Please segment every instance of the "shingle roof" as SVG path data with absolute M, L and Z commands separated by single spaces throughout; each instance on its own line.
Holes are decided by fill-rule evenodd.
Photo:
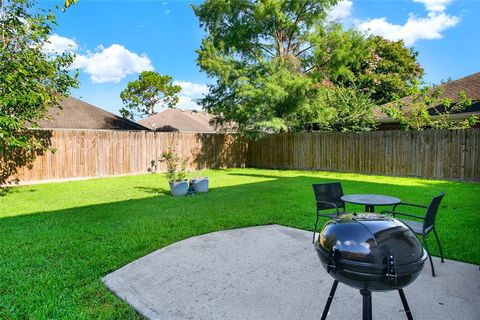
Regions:
M 149 129 L 141 125 L 94 106 L 83 101 L 70 97 L 68 97 L 60 102 L 61 109 L 56 108 L 52 108 L 48 110 L 49 119 L 39 121 L 39 127 L 47 129 L 95 129 L 118 130 L 149 130 Z
M 193 110 L 184 110 L 171 108 L 164 111 L 144 119 L 138 121 L 138 123 L 151 129 L 157 131 L 181 131 L 207 133 L 222 131 L 209 123 L 213 118 L 213 116 L 205 112 Z
M 458 95 L 461 91 L 465 91 L 466 95 L 473 101 L 472 105 L 468 107 L 460 113 L 465 113 L 480 112 L 480 71 L 463 78 L 448 82 L 443 85 L 442 84 L 444 96 L 450 99 L 454 103 L 458 101 Z M 388 103 L 384 105 L 374 109 L 374 113 L 376 117 L 379 121 L 391 119 L 382 111 L 382 107 L 388 105 Z M 400 100 L 408 106 L 408 103 L 411 99 L 411 95 Z M 431 106 L 432 112 L 434 108 L 439 108 L 439 106 Z

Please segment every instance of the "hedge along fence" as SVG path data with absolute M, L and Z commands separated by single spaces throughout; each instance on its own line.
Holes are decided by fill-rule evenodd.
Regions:
M 469 129 L 467 130 L 437 130 L 406 132 L 402 131 L 379 131 L 363 133 L 307 133 L 270 135 L 249 144 L 247 159 L 247 167 L 288 169 L 337 171 L 402 176 L 412 176 L 442 179 L 480 180 L 480 129 Z
M 174 149 L 179 156 L 186 160 L 188 170 L 234 167 L 245 167 L 247 144 L 231 135 L 220 134 L 180 133 L 172 133 L 137 131 L 83 130 L 48 130 L 43 133 L 49 136 L 51 146 L 55 151 L 45 153 L 37 157 L 31 166 L 24 166 L 19 169 L 17 175 L 11 178 L 18 178 L 20 183 L 68 179 L 145 173 L 151 171 L 165 171 L 166 167 L 165 163 L 160 161 L 162 153 L 170 146 Z

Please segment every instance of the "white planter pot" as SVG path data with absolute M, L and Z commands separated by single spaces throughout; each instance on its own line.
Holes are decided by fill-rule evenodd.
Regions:
M 169 182 L 171 193 L 174 196 L 183 196 L 187 194 L 189 185 L 188 186 L 188 181 L 184 180 L 186 181 L 174 182 Z
M 208 178 L 204 177 L 206 178 L 199 178 L 193 179 L 191 180 L 193 188 L 196 194 L 197 193 L 206 193 L 208 190 Z

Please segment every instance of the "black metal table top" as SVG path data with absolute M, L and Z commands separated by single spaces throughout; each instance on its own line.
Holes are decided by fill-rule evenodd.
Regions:
M 364 205 L 371 206 L 384 206 L 393 205 L 397 204 L 401 202 L 401 200 L 397 198 L 389 196 L 373 194 L 352 194 L 350 195 L 345 195 L 341 197 L 341 200 L 348 203 Z

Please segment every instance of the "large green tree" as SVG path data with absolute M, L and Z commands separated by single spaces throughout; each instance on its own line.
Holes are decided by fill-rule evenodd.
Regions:
M 69 94 L 70 88 L 77 86 L 76 74 L 72 74 L 70 69 L 74 56 L 69 53 L 52 55 L 43 49 L 51 32 L 56 25 L 55 14 L 51 11 L 45 11 L 35 8 L 36 2 L 29 0 L 0 1 L 0 155 L 0 184 L 15 172 L 18 166 L 26 164 L 32 161 L 36 155 L 48 149 L 48 140 L 45 136 L 26 127 L 37 127 L 37 122 L 45 116 L 48 108 L 57 107 L 60 100 Z
M 312 80 L 308 75 L 314 64 L 311 39 L 312 31 L 319 22 L 326 18 L 326 9 L 335 4 L 336 0 L 313 1 L 309 0 L 290 0 L 264 1 L 242 0 L 235 1 L 223 0 L 211 0 L 193 8 L 208 34 L 203 40 L 201 47 L 198 51 L 198 64 L 208 75 L 217 80 L 215 84 L 210 86 L 210 92 L 201 102 L 206 110 L 216 115 L 219 122 L 235 121 L 242 130 L 283 130 L 289 128 L 289 118 L 294 117 L 296 112 L 308 103 L 312 88 Z
M 127 88 L 122 91 L 120 96 L 125 106 L 124 108 L 120 109 L 120 113 L 127 118 L 133 119 L 137 116 L 150 116 L 156 114 L 155 107 L 173 107 L 177 104 L 179 99 L 177 94 L 181 91 L 181 87 L 173 84 L 171 77 L 167 75 L 163 76 L 157 72 L 151 71 L 144 71 L 140 74 L 138 79 L 128 83 Z
M 395 94 L 401 95 L 409 90 L 399 90 L 395 85 L 408 87 L 416 85 L 414 79 L 420 75 L 401 65 L 393 69 L 396 63 L 412 62 L 407 57 L 412 57 L 415 64 L 415 54 L 405 48 L 399 53 L 400 57 L 390 63 L 395 47 L 404 45 L 373 37 L 352 30 L 344 31 L 341 26 L 326 19 L 328 10 L 336 4 L 337 0 L 265 0 L 261 1 L 245 0 L 232 1 L 226 0 L 210 0 L 193 8 L 207 34 L 198 52 L 197 64 L 217 82 L 210 86 L 210 93 L 200 101 L 206 110 L 216 115 L 219 122 L 236 121 L 243 130 L 265 131 L 296 130 L 309 127 L 304 114 L 328 114 L 327 110 L 311 110 L 325 105 L 317 102 L 323 93 L 322 88 L 340 87 L 349 89 L 349 94 L 361 95 L 353 99 L 373 99 L 376 103 L 389 98 L 385 90 L 396 89 Z M 403 74 L 410 74 L 412 78 L 403 78 Z M 397 76 L 400 68 L 404 72 L 401 76 Z M 399 84 L 391 79 L 401 79 Z

